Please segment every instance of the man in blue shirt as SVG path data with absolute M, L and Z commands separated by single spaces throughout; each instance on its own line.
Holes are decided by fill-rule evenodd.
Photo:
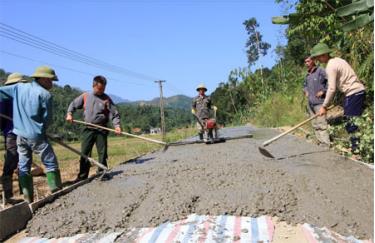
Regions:
M 32 177 L 30 173 L 32 161 L 32 152 L 38 154 L 47 171 L 47 182 L 51 192 L 55 192 L 61 188 L 61 179 L 57 159 L 52 147 L 48 142 L 46 135 L 47 128 L 52 115 L 52 97 L 49 91 L 53 86 L 52 81 L 58 80 L 54 70 L 47 66 L 39 66 L 31 77 L 35 80 L 30 83 L 19 83 L 15 85 L 2 87 L 0 89 L 0 93 L 13 99 L 13 119 L 14 127 L 13 131 L 17 136 L 17 144 L 19 156 L 19 177 L 20 185 L 26 201 L 33 202 L 33 186 Z M 3 100 L 0 97 L 0 102 Z
M 308 111 L 311 116 L 315 115 L 320 109 L 324 101 L 326 90 L 327 92 L 327 80 L 325 70 L 315 65 L 314 60 L 310 57 L 305 58 L 305 65 L 307 68 L 307 72 L 306 77 L 304 83 L 304 93 L 308 100 Z M 328 124 L 325 116 L 320 116 L 313 120 L 312 119 L 312 124 L 316 137 L 320 144 L 330 146 L 330 140 L 328 130 Z
M 13 174 L 18 164 L 19 157 L 17 151 L 17 146 L 16 142 L 17 138 L 17 135 L 13 133 L 13 122 L 0 116 L 0 129 L 4 136 L 5 148 L 4 160 L 3 171 L 1 181 L 4 193 L 6 203 L 16 203 L 19 201 L 12 199 L 13 195 Z M 0 105 L 0 113 L 10 118 L 14 117 L 13 116 L 13 100 L 4 96 Z M 9 86 L 14 85 L 19 82 L 27 82 L 20 73 L 13 73 L 8 76 L 6 81 L 4 85 Z

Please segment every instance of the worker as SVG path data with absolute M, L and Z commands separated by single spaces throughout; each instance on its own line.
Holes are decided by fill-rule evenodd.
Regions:
M 326 70 L 328 81 L 328 86 L 325 99 L 318 113 L 318 114 L 322 116 L 326 114 L 328 105 L 331 103 L 337 89 L 345 95 L 343 107 L 344 109 L 344 116 L 348 119 L 345 127 L 347 132 L 351 135 L 350 139 L 352 152 L 356 154 L 359 142 L 359 138 L 353 134 L 358 130 L 358 126 L 353 121 L 353 117 L 361 116 L 364 110 L 365 92 L 365 88 L 352 68 L 344 59 L 337 57 L 331 57 L 330 54 L 332 51 L 325 43 L 318 43 L 311 49 L 311 56 L 321 63 L 327 63 Z
M 212 106 L 210 97 L 204 93 L 208 90 L 207 89 L 204 84 L 199 84 L 196 90 L 199 94 L 193 99 L 192 106 L 192 114 L 194 114 L 200 121 L 200 123 L 198 121 L 197 123 L 198 135 L 200 140 L 203 140 L 204 131 L 204 127 L 200 125 L 201 122 L 202 124 L 204 126 L 206 121 L 210 118 L 211 104 Z
M 108 95 L 104 93 L 107 83 L 105 76 L 95 76 L 93 80 L 93 92 L 85 92 L 73 100 L 70 104 L 68 108 L 66 119 L 69 122 L 73 122 L 73 113 L 78 109 L 83 109 L 84 120 L 85 122 L 107 127 L 108 121 L 111 120 L 117 134 L 121 134 L 120 120 L 120 116 L 118 111 L 112 100 Z M 88 126 L 82 131 L 81 153 L 90 157 L 92 149 L 95 143 L 98 153 L 99 159 L 99 163 L 107 167 L 107 141 L 108 131 Z M 89 174 L 90 166 L 90 162 L 81 156 L 80 159 L 80 169 L 76 181 L 87 179 Z M 97 174 L 102 173 L 102 169 L 98 168 Z
M 307 108 L 311 117 L 321 110 L 320 109 L 324 101 L 325 96 L 327 88 L 327 81 L 326 74 L 323 68 L 316 66 L 315 61 L 311 57 L 307 57 L 304 62 L 307 69 L 307 73 L 304 82 L 304 87 L 303 91 L 308 100 Z M 328 130 L 328 125 L 325 114 L 324 116 L 318 116 L 316 119 L 312 120 L 312 124 L 314 131 L 316 137 L 319 143 L 325 146 L 330 146 L 330 140 Z
M 19 158 L 19 181 L 25 200 L 29 202 L 33 202 L 33 182 L 31 173 L 30 173 L 32 161 L 32 151 L 40 156 L 42 162 L 46 168 L 47 183 L 51 192 L 55 192 L 61 188 L 61 178 L 57 159 L 52 147 L 49 143 L 46 135 L 46 131 L 52 115 L 52 96 L 49 91 L 53 86 L 53 82 L 58 80 L 54 70 L 47 66 L 39 66 L 31 77 L 35 79 L 30 83 L 19 83 L 15 85 L 0 87 L 0 93 L 13 98 L 13 125 L 14 123 L 13 133 L 17 135 L 17 143 Z
M 4 96 L 0 105 L 0 114 L 7 116 L 5 117 L 0 117 L 0 129 L 3 134 L 4 140 L 5 149 L 3 171 L 1 181 L 4 193 L 5 198 L 5 203 L 16 203 L 19 201 L 13 199 L 13 174 L 18 165 L 19 157 L 17 150 L 17 135 L 13 133 L 13 121 L 6 118 L 13 118 L 13 99 L 4 95 Z M 28 82 L 24 78 L 22 74 L 16 72 L 9 75 L 4 85 L 7 86 L 15 85 L 19 82 Z

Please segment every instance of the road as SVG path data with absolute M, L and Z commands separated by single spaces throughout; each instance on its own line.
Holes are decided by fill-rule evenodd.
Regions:
M 271 215 L 289 223 L 308 223 L 327 227 L 343 235 L 353 235 L 359 238 L 373 238 L 373 170 L 361 164 L 354 162 L 318 146 L 306 142 L 302 139 L 292 136 L 286 136 L 267 147 L 277 158 L 289 156 L 288 158 L 276 160 L 263 157 L 258 151 L 258 146 L 264 141 L 276 135 L 277 131 L 270 129 L 258 129 L 250 127 L 221 129 L 221 136 L 234 136 L 252 133 L 255 137 L 248 139 L 233 140 L 212 145 L 195 144 L 169 148 L 165 153 L 159 151 L 146 155 L 128 163 L 120 165 L 112 170 L 110 180 L 104 181 L 96 180 L 71 192 L 39 210 L 27 226 L 28 236 L 59 237 L 94 231 L 104 232 L 117 231 L 131 227 L 147 227 L 156 226 L 164 222 L 180 220 L 192 213 L 203 215 L 219 215 L 223 214 L 247 216 Z

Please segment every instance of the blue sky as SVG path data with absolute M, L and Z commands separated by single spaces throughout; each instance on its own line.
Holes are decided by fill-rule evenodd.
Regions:
M 159 90 L 155 79 L 165 80 L 164 95 L 171 96 L 176 94 L 195 95 L 195 87 L 203 81 L 211 93 L 221 81 L 226 81 L 230 70 L 247 65 L 245 46 L 247 35 L 243 24 L 244 20 L 254 17 L 258 20 L 263 38 L 272 45 L 272 49 L 278 44 L 286 44 L 282 26 L 272 24 L 271 17 L 284 14 L 283 8 L 272 0 L 175 0 L 118 0 L 72 0 L 58 1 L 36 0 L 0 0 L 0 22 L 11 26 L 41 38 L 86 55 L 143 75 L 150 78 L 139 78 L 128 72 L 123 73 L 113 72 L 63 58 L 0 36 L 0 67 L 11 72 L 17 71 L 30 75 L 38 65 L 48 64 L 55 68 L 60 80 L 58 84 L 63 85 L 68 84 L 86 91 L 91 89 L 93 75 L 101 74 L 108 78 L 107 92 L 130 100 L 149 99 L 159 96 Z M 268 55 L 260 60 L 256 66 L 261 65 L 271 67 L 274 63 L 275 56 L 271 50 Z

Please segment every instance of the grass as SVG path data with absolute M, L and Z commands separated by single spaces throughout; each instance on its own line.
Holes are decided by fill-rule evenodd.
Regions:
M 306 119 L 306 104 L 301 102 L 303 97 L 299 96 L 293 97 L 285 95 L 281 93 L 276 93 L 269 99 L 263 103 L 259 105 L 255 111 L 251 116 L 250 121 L 251 123 L 265 127 L 278 127 L 296 124 Z

